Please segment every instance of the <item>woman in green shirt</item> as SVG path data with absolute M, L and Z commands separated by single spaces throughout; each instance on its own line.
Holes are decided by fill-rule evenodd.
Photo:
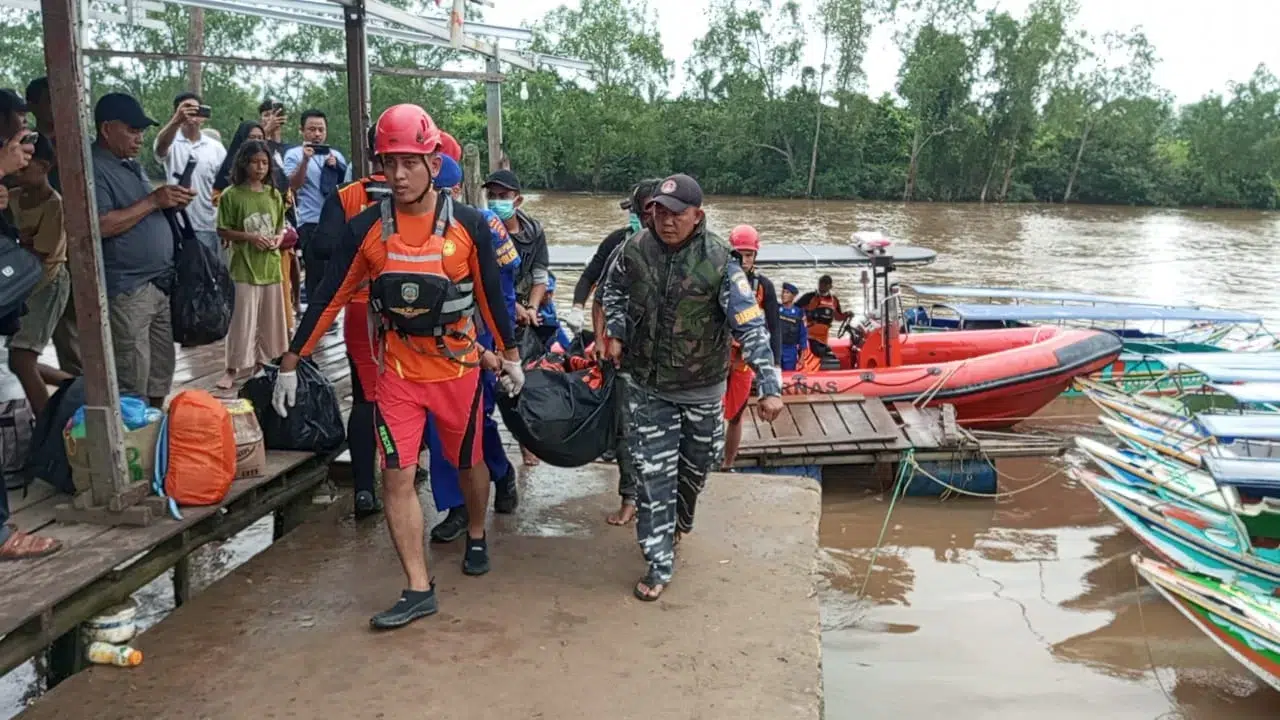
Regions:
M 226 372 L 215 387 L 226 390 L 233 387 L 240 371 L 257 369 L 281 355 L 287 348 L 286 312 L 281 289 L 282 268 L 279 248 L 283 237 L 285 204 L 280 192 L 268 181 L 274 171 L 272 156 L 266 142 L 249 140 L 243 144 L 236 156 L 231 175 L 232 186 L 221 195 L 218 205 L 218 231 L 221 238 L 232 247 L 230 271 L 236 290 L 235 308 L 226 343 Z

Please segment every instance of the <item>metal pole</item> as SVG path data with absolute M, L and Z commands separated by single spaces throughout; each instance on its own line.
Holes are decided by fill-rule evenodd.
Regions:
M 81 59 L 77 0 L 42 0 L 43 26 L 46 66 L 65 70 L 49 73 L 49 79 L 66 234 L 86 393 L 85 419 L 90 463 L 99 482 L 93 482 L 93 503 L 107 505 L 113 494 L 124 492 L 128 478 L 123 451 L 123 430 L 114 357 L 103 278 L 101 244 L 90 157 L 89 128 L 86 111 L 83 64 Z
M 487 139 L 489 160 L 489 171 L 493 172 L 503 167 L 502 126 L 501 99 L 501 83 L 495 82 L 486 82 Z M 495 74 L 500 72 L 499 59 L 495 56 L 487 59 L 486 68 L 489 73 Z
M 350 5 L 344 6 L 344 21 L 346 44 L 346 68 L 351 137 L 351 161 L 353 165 L 353 177 L 363 177 L 370 172 L 365 130 L 369 126 L 371 111 L 369 69 L 367 49 L 366 14 L 363 0 L 356 0 Z

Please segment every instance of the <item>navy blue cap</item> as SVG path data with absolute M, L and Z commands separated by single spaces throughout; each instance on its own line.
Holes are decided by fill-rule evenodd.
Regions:
M 783 291 L 787 292 L 791 292 L 793 294 L 798 294 L 798 287 L 790 282 L 784 282 L 782 286 Z
M 645 206 L 657 203 L 662 205 L 673 212 L 679 213 L 691 207 L 700 207 L 703 200 L 702 190 L 696 180 L 686 174 L 677 174 L 668 177 L 661 182 L 652 197 Z
M 145 129 L 160 124 L 147 116 L 139 102 L 133 97 L 124 93 L 108 93 L 99 99 L 94 108 L 94 122 L 96 126 L 113 121 L 121 121 L 133 129 Z
M 497 186 L 517 192 L 521 191 L 520 183 L 517 177 L 511 170 L 502 169 L 494 172 L 488 176 L 483 184 L 485 187 L 492 186 Z
M 441 169 L 432 182 L 437 189 L 450 189 L 460 184 L 463 179 L 463 173 L 461 167 L 450 156 L 441 154 Z

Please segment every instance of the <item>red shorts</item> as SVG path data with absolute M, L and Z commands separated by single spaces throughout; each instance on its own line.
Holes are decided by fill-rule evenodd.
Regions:
M 359 384 L 359 393 L 353 392 L 357 401 L 377 402 L 378 367 L 368 320 L 368 305 L 364 302 L 349 302 L 345 309 L 343 330 L 345 343 L 353 377 Z
M 427 383 L 407 381 L 392 371 L 379 375 L 376 423 L 378 441 L 383 457 L 384 467 L 396 469 L 416 465 L 422 442 L 428 412 L 433 418 L 448 463 L 460 470 L 469 469 L 482 461 L 482 431 L 483 415 L 481 411 L 482 388 L 479 368 L 473 368 L 458 378 Z
M 752 382 L 754 373 L 749 366 L 740 366 L 732 369 L 729 374 L 723 403 L 725 419 L 731 422 L 735 422 L 740 419 L 750 399 Z

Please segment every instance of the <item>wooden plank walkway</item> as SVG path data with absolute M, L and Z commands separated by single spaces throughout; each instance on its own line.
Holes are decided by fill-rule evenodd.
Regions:
M 8 491 L 12 522 L 23 531 L 62 540 L 63 549 L 48 557 L 0 564 L 0 675 L 17 666 L 105 607 L 121 601 L 205 543 L 226 539 L 269 513 L 277 512 L 277 535 L 292 528 L 300 511 L 311 503 L 311 491 L 326 478 L 332 454 L 269 451 L 266 472 L 260 477 L 236 481 L 220 506 L 182 508 L 182 521 L 165 517 L 144 528 L 55 522 L 54 507 L 70 498 L 39 480 L 25 491 Z M 204 347 L 178 350 L 174 393 L 197 387 L 225 397 L 234 397 L 235 391 L 218 391 L 213 387 L 225 368 L 222 342 Z M 334 384 L 345 413 L 351 402 L 350 374 L 340 329 L 324 337 L 313 358 Z M 57 366 L 50 348 L 42 361 Z
M 771 423 L 761 420 L 757 413 L 757 403 L 750 403 L 743 420 L 743 437 L 739 453 L 740 463 L 744 465 L 783 465 L 824 464 L 819 459 L 868 454 L 879 456 L 898 453 L 913 446 L 894 417 L 879 399 L 859 396 L 814 396 L 784 397 L 784 409 L 781 415 Z

